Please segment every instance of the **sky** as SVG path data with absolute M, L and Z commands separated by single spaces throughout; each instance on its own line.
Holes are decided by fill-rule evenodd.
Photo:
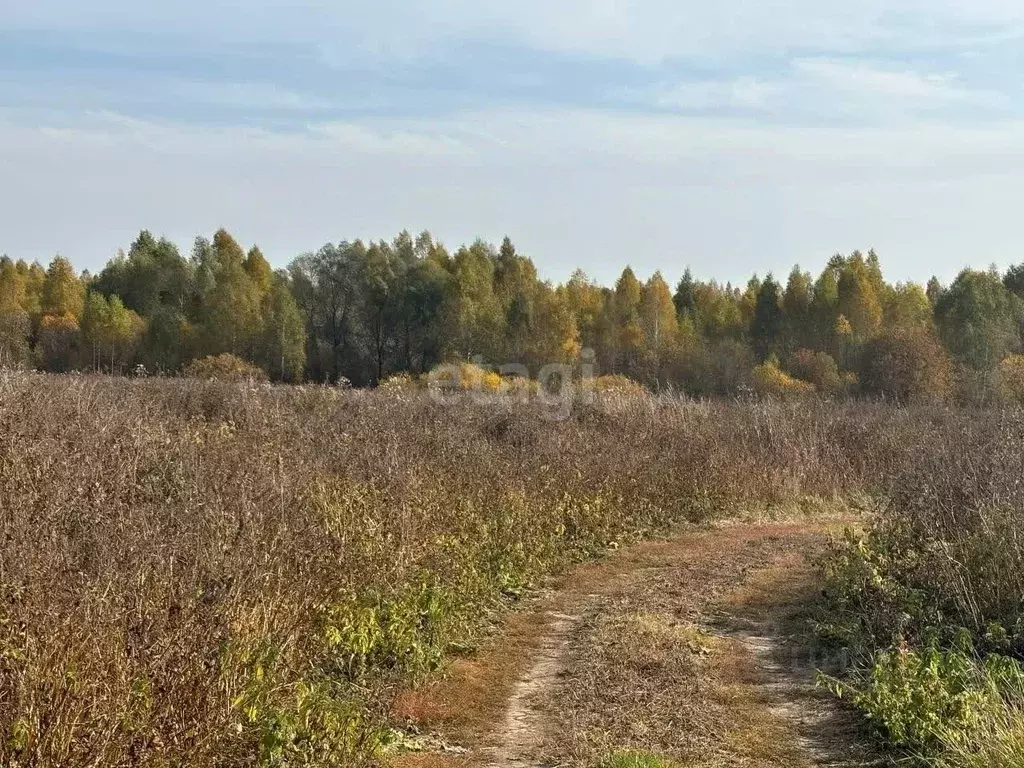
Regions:
M 226 227 L 244 244 L 257 243 L 277 267 L 329 241 L 389 238 L 401 230 L 429 230 L 448 246 L 509 235 L 549 279 L 562 280 L 577 266 L 610 283 L 627 263 L 643 276 L 659 269 L 672 281 L 689 265 L 697 276 L 739 282 L 754 272 L 785 274 L 794 263 L 818 270 L 833 253 L 876 248 L 890 280 L 951 278 L 964 267 L 1024 261 L 1019 205 L 1024 198 L 1024 5 L 1017 0 L 715 0 L 405 0 L 179 1 L 115 0 L 0 0 L 0 253 L 45 261 L 58 252 L 93 272 L 145 227 L 188 248 L 195 236 Z

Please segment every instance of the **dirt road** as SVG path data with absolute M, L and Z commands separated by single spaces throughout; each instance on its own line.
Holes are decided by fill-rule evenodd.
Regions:
M 617 552 L 600 562 L 575 568 L 509 618 L 479 655 L 455 663 L 445 679 L 397 701 L 396 715 L 422 736 L 423 752 L 396 757 L 397 768 L 481 768 L 721 766 L 858 766 L 882 764 L 865 745 L 857 721 L 815 686 L 816 670 L 826 662 L 805 633 L 807 612 L 819 587 L 808 558 L 823 550 L 825 527 L 808 525 L 737 525 L 686 534 L 667 542 L 648 543 Z

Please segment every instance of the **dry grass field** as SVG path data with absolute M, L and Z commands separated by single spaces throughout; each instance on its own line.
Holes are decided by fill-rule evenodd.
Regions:
M 403 716 L 430 703 L 415 693 L 453 658 L 470 656 L 508 608 L 551 575 L 614 548 L 705 522 L 744 515 L 810 516 L 842 500 L 884 496 L 952 451 L 982 446 L 1005 463 L 1011 454 L 994 448 L 1021 434 L 1020 421 L 998 414 L 853 404 L 698 403 L 636 394 L 605 396 L 575 405 L 564 420 L 551 420 L 541 405 L 527 402 L 438 402 L 428 394 L 404 391 L 346 392 L 323 388 L 3 373 L 0 387 L 0 766 L 311 766 L 374 764 L 403 747 Z M 591 628 L 599 639 L 619 630 L 643 634 L 658 654 L 657 613 L 667 608 L 657 603 Z M 567 739 L 560 748 L 596 761 L 595 745 Z M 746 556 L 724 547 L 722 568 L 740 567 Z

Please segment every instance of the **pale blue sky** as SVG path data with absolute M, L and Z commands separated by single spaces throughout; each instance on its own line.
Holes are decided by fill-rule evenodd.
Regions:
M 739 281 L 755 270 L 785 272 L 795 261 L 815 270 L 834 252 L 876 247 L 892 279 L 950 277 L 962 266 L 1024 261 L 1018 201 L 1024 198 L 1024 99 L 1022 73 L 1024 5 L 1006 0 L 811 1 L 577 0 L 452 0 L 181 2 L 0 0 L 0 253 L 45 260 L 57 251 L 94 270 L 145 227 L 187 246 L 194 236 L 225 226 L 245 243 L 258 242 L 278 266 L 330 239 L 389 237 L 401 229 L 430 229 L 448 245 L 509 234 L 549 277 L 561 279 L 576 265 L 609 282 L 627 261 L 644 274 L 659 268 L 673 281 L 689 263 L 700 276 Z

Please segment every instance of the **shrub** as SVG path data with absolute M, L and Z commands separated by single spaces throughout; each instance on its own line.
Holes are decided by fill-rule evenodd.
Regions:
M 999 368 L 991 370 L 979 370 L 960 364 L 955 364 L 953 377 L 955 399 L 960 404 L 971 407 L 986 408 L 999 404 L 1004 397 Z
M 189 378 L 205 380 L 228 381 L 238 382 L 243 381 L 265 381 L 268 377 L 262 369 L 236 356 L 227 353 L 214 356 L 209 356 L 192 362 L 184 369 L 184 375 Z
M 922 757 L 942 757 L 948 753 L 950 745 L 977 744 L 979 735 L 986 733 L 988 724 L 998 721 L 1007 712 L 1007 697 L 1023 692 L 1024 670 L 1017 661 L 999 656 L 990 656 L 983 662 L 977 661 L 968 641 L 960 649 L 943 651 L 933 647 L 917 650 L 899 648 L 877 654 L 871 666 L 870 676 L 859 685 L 839 683 L 835 687 L 836 692 L 864 711 L 871 722 L 894 744 Z
M 391 376 L 387 378 L 379 384 L 379 389 L 386 392 L 401 393 L 415 392 L 421 388 L 420 381 L 410 374 L 404 373 Z
M 492 395 L 504 395 L 523 397 L 537 393 L 539 389 L 539 383 L 526 377 L 514 375 L 503 375 L 471 363 L 443 364 L 427 375 L 428 387 L 432 389 L 462 392 L 477 392 Z
M 31 366 L 32 361 L 32 352 L 30 343 L 31 329 L 31 321 L 29 315 L 21 310 L 12 312 L 0 312 L 0 368 L 14 368 Z
M 492 394 L 500 393 L 502 386 L 502 377 L 496 372 L 487 370 L 475 364 L 469 363 L 455 363 L 440 365 L 428 374 L 428 379 L 430 388 L 469 392 L 480 392 Z
M 782 399 L 790 399 L 813 395 L 816 391 L 815 385 L 792 377 L 780 369 L 775 361 L 769 361 L 754 368 L 752 372 L 752 380 L 755 391 L 763 397 Z
M 535 394 L 539 391 L 539 383 L 533 380 L 520 376 L 506 376 L 502 378 L 501 391 L 514 396 L 525 396 Z
M 887 331 L 866 344 L 861 356 L 860 381 L 863 392 L 903 403 L 915 401 L 943 402 L 951 395 L 952 367 L 948 354 L 932 331 L 916 328 L 899 328 Z
M 800 380 L 813 384 L 818 391 L 824 394 L 835 395 L 846 391 L 846 383 L 840 374 L 836 361 L 826 352 L 817 352 L 807 349 L 798 349 L 791 354 L 786 365 L 789 374 Z
M 716 342 L 695 344 L 682 352 L 677 377 L 685 391 L 699 397 L 716 396 L 733 396 L 741 392 L 748 386 L 750 372 L 754 364 L 752 353 L 747 345 L 735 339 L 725 339 Z
M 623 375 L 607 375 L 596 377 L 592 379 L 583 381 L 584 391 L 590 391 L 600 395 L 616 395 L 637 397 L 650 395 L 648 390 L 641 384 Z
M 835 689 L 863 709 L 891 742 L 946 768 L 1017 765 L 1024 751 L 1024 613 L 1021 608 L 1024 591 L 1024 546 L 1019 537 L 1019 510 L 1024 508 L 1024 416 L 1018 410 L 931 412 L 931 418 L 918 420 L 919 442 L 899 471 L 890 472 L 878 489 L 881 501 L 863 537 L 848 534 L 825 561 L 826 608 L 818 629 L 857 661 L 848 679 L 837 684 Z
M 61 315 L 46 314 L 41 318 L 37 339 L 36 354 L 42 364 L 49 370 L 63 372 L 76 368 L 80 362 L 82 337 L 79 325 L 74 316 L 68 313 Z
M 998 373 L 1000 393 L 1004 401 L 1017 405 L 1024 405 L 1024 355 L 1011 355 L 1004 359 L 1000 364 Z

